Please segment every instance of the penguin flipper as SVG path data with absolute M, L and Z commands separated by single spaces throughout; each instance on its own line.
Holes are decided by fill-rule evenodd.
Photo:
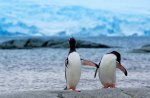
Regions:
M 68 69 L 68 57 L 65 61 L 65 65 Z
M 94 76 L 95 79 L 97 74 L 98 69 L 99 68 L 96 68 Z
M 82 65 L 95 66 L 93 67 L 99 68 L 99 66 L 95 63 L 91 61 L 82 59 L 81 60 Z
M 66 82 L 67 84 L 67 79 L 66 72 L 66 68 L 68 68 L 68 57 L 65 61 L 65 76 Z M 66 85 L 66 87 L 67 87 L 67 86 Z M 65 89 L 64 88 L 64 90 L 65 90 Z
M 125 75 L 126 77 L 127 75 L 128 74 L 126 69 L 118 62 L 116 62 L 116 67 L 122 71 Z
M 101 62 L 102 58 L 101 59 L 96 70 L 95 71 L 94 78 L 96 78 L 97 72 Z
M 91 61 L 87 60 L 81 59 L 82 65 L 85 65 L 92 66 L 96 67 L 96 70 L 94 76 L 95 79 L 100 63 L 99 65 Z

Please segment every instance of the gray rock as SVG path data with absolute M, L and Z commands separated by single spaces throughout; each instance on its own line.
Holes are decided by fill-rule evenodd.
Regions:
M 141 88 L 143 89 L 139 88 L 132 88 L 128 89 L 122 89 L 122 93 L 123 92 L 128 95 L 129 95 L 133 98 L 150 98 L 150 88 Z
M 28 39 L 23 41 L 27 42 L 26 43 L 24 46 L 24 48 L 31 48 L 40 47 L 44 47 L 45 41 L 46 40 L 40 39 Z
M 5 49 L 11 49 L 18 48 L 19 49 L 24 48 L 25 45 L 27 41 L 25 40 L 19 39 L 21 40 L 12 40 L 4 42 L 0 44 L 0 48 Z
M 14 39 L 0 43 L 0 48 L 3 49 L 18 49 L 33 48 L 44 47 L 59 48 L 68 48 L 69 46 L 68 40 L 59 38 L 50 39 L 46 38 L 48 39 L 42 38 L 25 38 L 23 39 Z M 101 44 L 92 42 L 86 41 L 77 40 L 77 48 L 111 48 L 111 46 Z
M 0 98 L 150 98 L 150 88 L 122 88 L 120 89 L 105 89 L 89 90 L 84 90 L 80 92 L 68 91 L 63 90 L 61 91 L 51 91 L 47 90 L 39 91 L 28 91 L 13 93 L 6 94 L 2 94 L 1 93 Z
M 77 47 L 80 48 L 111 48 L 111 46 L 106 45 L 92 42 L 87 41 L 83 41 L 79 40 L 77 42 Z
M 150 53 L 150 45 L 145 45 L 143 46 L 139 49 L 133 49 L 132 52 L 137 53 Z
M 0 95 L 0 98 L 59 98 L 57 96 L 59 95 L 57 94 L 52 93 L 54 94 L 50 93 L 52 92 L 46 91 L 27 91 L 29 92 L 25 91 L 24 92 L 20 92 L 14 93 L 4 94 Z

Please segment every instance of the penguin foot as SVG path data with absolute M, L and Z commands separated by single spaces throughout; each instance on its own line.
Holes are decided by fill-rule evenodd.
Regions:
M 103 88 L 109 88 L 110 85 L 108 83 L 104 83 L 106 84 L 103 84 Z
M 76 92 L 80 92 L 80 90 L 77 90 L 73 87 L 72 87 L 68 89 Z
M 108 87 L 112 88 L 116 88 L 115 85 L 115 83 L 109 84 L 111 83 L 105 83 L 104 85 L 103 83 L 103 88 L 110 88 Z
M 111 86 L 111 88 L 116 88 L 115 84 L 113 83 Z
M 69 89 L 76 92 L 82 92 L 79 90 L 77 90 Z

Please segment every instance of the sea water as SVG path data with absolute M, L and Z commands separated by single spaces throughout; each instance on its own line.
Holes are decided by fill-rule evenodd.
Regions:
M 0 49 L 0 93 L 3 93 L 34 90 L 62 90 L 64 89 L 66 84 L 65 75 L 65 67 L 64 62 L 67 57 L 69 49 L 61 48 L 36 48 L 32 49 L 5 49 L 7 50 Z M 117 72 L 116 85 L 118 88 L 139 87 L 150 87 L 150 82 L 149 84 L 150 78 L 150 53 L 134 53 L 130 52 L 131 50 L 135 48 L 139 48 L 144 45 L 149 44 L 149 37 L 96 37 L 86 38 L 87 37 L 81 39 L 84 40 L 96 42 L 105 44 L 113 46 L 117 46 L 120 48 L 80 48 L 76 51 L 80 54 L 81 58 L 91 60 L 95 62 L 95 63 L 99 63 L 99 62 L 101 58 L 104 54 L 112 51 L 115 50 L 121 53 L 122 59 L 121 61 L 123 66 L 127 69 L 128 73 L 128 76 L 125 76 L 118 68 Z M 87 90 L 98 89 L 102 88 L 102 86 L 99 80 L 98 75 L 94 79 L 95 68 L 93 67 L 82 66 L 82 69 L 81 78 L 77 87 L 78 90 Z M 4 42 L 4 39 L 0 40 Z

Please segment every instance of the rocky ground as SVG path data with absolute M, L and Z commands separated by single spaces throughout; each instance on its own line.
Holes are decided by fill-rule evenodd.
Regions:
M 63 91 L 65 90 L 59 91 L 51 91 L 47 90 L 43 91 L 27 91 L 14 93 L 6 94 L 2 94 L 1 93 L 0 98 L 150 98 L 150 88 L 120 88 L 116 89 L 105 89 L 89 90 L 85 90 L 80 92 L 68 91 Z

